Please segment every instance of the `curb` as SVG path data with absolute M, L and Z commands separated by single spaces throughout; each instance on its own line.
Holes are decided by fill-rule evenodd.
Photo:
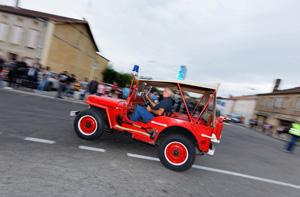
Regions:
M 261 130 L 254 128 L 248 127 L 245 125 L 240 124 L 238 125 L 252 130 L 258 131 L 257 132 L 262 134 L 266 136 L 268 136 L 281 141 L 285 142 L 289 142 L 289 139 L 283 139 L 283 138 L 272 135 L 268 135 L 264 134 Z M 297 141 L 295 145 L 300 147 L 300 143 L 298 142 Z
M 44 94 L 44 92 L 39 93 L 29 92 L 29 90 L 25 91 L 27 90 L 22 90 L 14 89 L 10 87 L 3 87 L 5 88 L 0 88 L 0 90 L 9 91 L 19 93 L 35 96 L 51 99 L 67 102 L 70 102 L 78 104 L 87 105 L 89 105 L 85 103 L 80 101 L 74 100 L 70 100 L 66 98 L 64 99 L 55 98 L 57 97 L 50 95 L 52 96 Z

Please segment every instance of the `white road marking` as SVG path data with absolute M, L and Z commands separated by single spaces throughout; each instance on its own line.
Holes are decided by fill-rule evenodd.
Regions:
M 270 183 L 284 186 L 300 189 L 300 186 L 283 182 L 270 179 L 263 178 L 249 175 L 245 174 L 238 173 L 224 170 L 214 168 L 204 167 L 206 166 L 193 165 L 192 167 L 197 169 L 209 171 L 225 174 L 231 175 L 254 180 Z M 159 161 L 159 159 L 158 158 L 146 156 L 134 154 L 128 153 L 126 154 L 130 157 L 131 157 L 143 159 L 155 161 Z
M 106 150 L 104 149 L 96 148 L 92 147 L 82 146 L 80 144 L 79 149 L 81 149 L 88 150 L 100 152 L 106 152 Z
M 157 158 L 147 156 L 139 155 L 135 154 L 127 153 L 127 156 L 137 158 L 143 159 L 157 161 L 161 161 Z
M 29 141 L 37 142 L 49 144 L 53 144 L 57 142 L 49 140 L 48 140 L 36 138 L 27 137 L 25 138 L 24 139 L 24 140 Z
M 193 165 L 192 167 L 198 169 L 200 169 L 210 171 L 226 174 L 234 176 L 236 176 L 250 179 L 274 184 L 286 186 L 298 189 L 300 189 L 300 186 L 283 182 L 278 181 L 269 179 L 263 178 L 258 177 L 244 174 L 234 172 L 223 170 L 212 168 L 197 165 Z

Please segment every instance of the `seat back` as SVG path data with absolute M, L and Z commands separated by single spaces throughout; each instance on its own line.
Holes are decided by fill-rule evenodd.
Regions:
M 201 115 L 201 119 L 203 119 L 206 124 L 206 125 L 210 125 L 211 118 L 211 114 L 207 112 L 205 112 Z

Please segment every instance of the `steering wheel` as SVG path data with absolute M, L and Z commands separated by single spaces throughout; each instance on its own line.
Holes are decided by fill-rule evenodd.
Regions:
M 144 91 L 141 95 L 142 98 L 146 107 L 147 106 L 150 105 L 148 106 L 152 107 L 151 103 L 146 99 L 146 94 Z

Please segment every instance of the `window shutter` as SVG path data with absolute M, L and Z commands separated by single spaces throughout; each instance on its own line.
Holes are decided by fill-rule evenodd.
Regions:
M 38 31 L 30 29 L 28 33 L 25 45 L 30 48 L 35 48 L 37 47 L 38 35 L 39 35 Z
M 9 26 L 3 23 L 0 23 L 0 39 L 1 41 L 5 41 L 6 39 L 7 31 L 8 27 Z
M 20 45 L 21 43 L 24 30 L 23 28 L 15 26 L 13 26 L 12 29 L 12 31 L 10 35 L 11 35 L 10 42 L 14 44 Z

